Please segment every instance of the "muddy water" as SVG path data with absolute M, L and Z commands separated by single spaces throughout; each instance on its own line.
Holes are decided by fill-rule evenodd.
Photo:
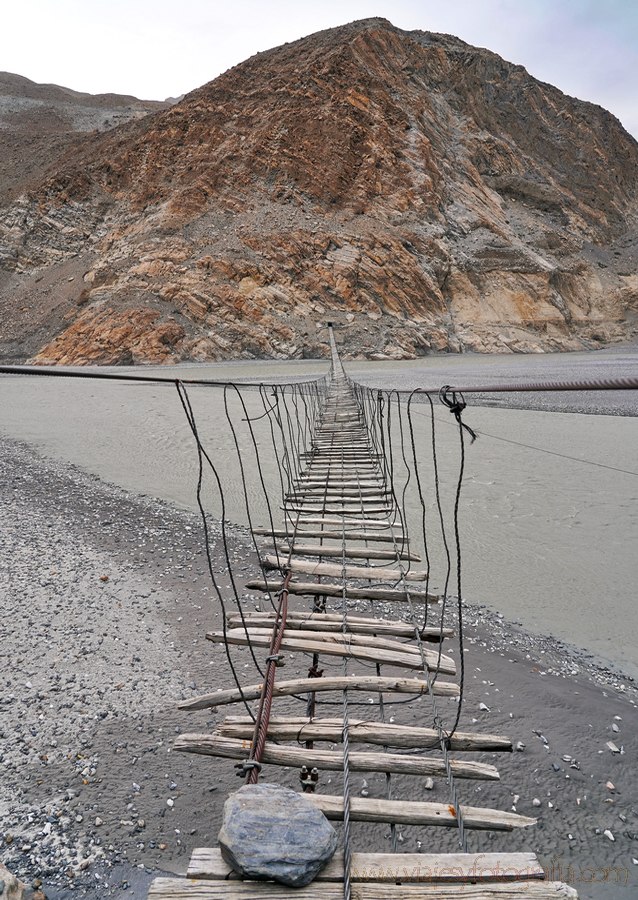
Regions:
M 638 419 L 631 417 L 477 407 L 466 411 L 466 418 L 482 437 L 467 450 L 461 519 L 464 593 L 469 600 L 485 603 L 534 632 L 553 634 L 617 665 L 628 674 L 638 678 L 638 617 L 635 600 L 638 536 Z M 1 379 L 2 433 L 36 446 L 45 455 L 67 461 L 132 492 L 154 496 L 183 507 L 194 508 L 197 461 L 192 439 L 174 387 L 55 379 L 30 379 L 8 376 Z M 243 525 L 247 520 L 233 438 L 226 419 L 223 391 L 218 388 L 192 388 L 190 393 L 205 446 L 225 476 L 228 519 Z M 228 363 L 178 369 L 181 376 L 241 379 L 283 379 L 324 374 L 325 363 Z M 458 436 L 448 411 L 437 407 L 436 416 L 442 490 L 447 504 L 453 495 L 458 461 Z M 226 397 L 240 443 L 246 452 L 251 514 L 262 523 L 267 519 L 242 411 L 231 391 Z M 254 424 L 267 483 L 278 482 L 265 421 Z M 394 384 L 404 383 L 406 374 L 403 365 L 374 367 L 358 367 L 366 378 L 394 376 Z M 428 408 L 419 405 L 413 412 L 419 447 L 429 446 Z M 246 412 L 253 418 L 263 412 L 263 402 L 257 391 L 245 391 Z M 409 520 L 418 523 L 421 508 L 412 485 L 405 495 Z M 441 550 L 433 541 L 434 588 L 442 583 Z M 434 522 L 432 494 L 427 497 L 428 521 Z M 423 480 L 430 484 L 432 471 L 426 467 Z M 218 497 L 209 498 L 218 508 Z

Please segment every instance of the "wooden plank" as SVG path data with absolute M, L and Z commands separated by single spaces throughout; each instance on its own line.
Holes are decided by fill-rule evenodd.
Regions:
M 359 648 L 367 650 L 382 650 L 411 656 L 416 667 L 420 667 L 422 655 L 416 643 L 405 643 L 390 637 L 333 630 L 314 631 L 299 627 L 293 627 L 290 632 L 286 628 L 283 639 L 290 639 L 298 642 L 309 641 L 319 641 L 325 645 L 324 653 L 329 653 L 328 648 L 343 646 L 351 652 Z M 264 646 L 263 642 L 272 639 L 272 625 L 265 622 L 265 627 L 255 623 L 249 623 L 247 629 L 249 638 L 258 641 L 257 646 Z M 423 654 L 430 665 L 435 664 L 438 660 L 440 670 L 455 668 L 455 664 L 452 658 L 433 650 L 423 649 Z M 241 625 L 227 630 L 226 634 L 232 637 L 238 635 L 245 636 L 247 630 Z
M 403 530 L 402 522 L 397 521 L 381 520 L 368 518 L 364 519 L 343 515 L 338 518 L 332 515 L 320 516 L 310 516 L 303 514 L 295 516 L 288 514 L 288 518 L 292 521 L 302 524 L 323 524 L 343 526 L 346 534 L 348 529 L 358 529 L 367 527 L 377 529 L 385 529 L 395 531 L 400 535 Z
M 367 465 L 372 465 L 379 466 L 382 462 L 382 457 L 375 453 L 371 453 L 370 448 L 363 448 L 358 444 L 349 449 L 347 444 L 335 444 L 334 446 L 318 445 L 314 447 L 314 453 L 302 458 L 301 461 L 302 465 L 310 465 L 316 462 L 329 460 L 343 456 L 346 457 L 350 455 L 358 458 Z
M 342 481 L 354 481 L 354 487 L 359 487 L 361 480 L 368 480 L 373 481 L 373 486 L 377 486 L 390 487 L 387 483 L 383 471 L 378 465 L 366 463 L 359 460 L 342 458 L 338 459 L 323 458 L 317 458 L 304 469 L 300 470 L 298 474 L 299 483 L 304 483 L 308 480 L 325 482 Z
M 324 499 L 331 502 L 342 500 L 354 502 L 364 500 L 368 502 L 386 502 L 388 497 L 392 496 L 392 491 L 386 490 L 376 487 L 366 489 L 356 490 L 349 488 L 314 488 L 306 489 L 302 486 L 293 486 L 292 490 L 285 496 L 292 501 L 303 501 L 309 499 L 314 502 Z
M 420 562 L 421 558 L 418 554 L 397 550 L 389 550 L 360 547 L 355 548 L 349 547 L 333 547 L 320 544 L 300 544 L 294 541 L 291 547 L 279 547 L 279 553 L 285 555 L 291 552 L 295 554 L 304 556 L 343 557 L 355 559 L 398 560 Z
M 545 875 L 535 853 L 528 852 L 512 853 L 422 853 L 369 853 L 353 852 L 350 877 L 352 882 L 369 882 L 436 883 L 443 884 L 468 882 L 481 883 L 497 881 L 502 882 L 526 879 L 544 879 Z M 224 860 L 218 848 L 195 848 L 192 853 L 186 877 L 212 880 L 222 880 L 239 877 Z M 343 878 L 343 853 L 336 853 L 332 860 L 319 873 L 316 880 L 341 882 Z
M 352 588 L 348 585 L 345 590 L 346 599 L 378 601 L 396 601 L 407 602 L 405 589 L 379 588 Z M 342 598 L 344 592 L 341 585 L 311 582 L 291 582 L 289 586 L 289 593 L 295 595 L 326 596 Z M 246 587 L 250 590 L 273 591 L 280 590 L 283 582 L 271 580 L 254 580 L 247 583 Z M 414 603 L 426 603 L 426 593 L 409 590 L 410 596 Z M 427 603 L 437 603 L 441 600 L 440 596 L 427 593 Z
M 387 502 L 394 492 L 381 486 L 372 486 L 360 489 L 339 487 L 334 487 L 329 484 L 322 486 L 316 486 L 307 487 L 303 484 L 297 484 L 292 486 L 287 496 L 293 499 L 309 498 L 314 501 L 325 498 L 331 501 L 343 499 L 353 503 L 364 498 L 369 502 Z
M 385 503 L 377 499 L 369 499 L 364 498 L 354 501 L 335 497 L 329 498 L 298 498 L 287 496 L 284 501 L 286 511 L 295 511 L 313 513 L 317 512 L 331 514 L 341 514 L 342 511 L 347 513 L 365 516 L 369 511 L 371 515 L 379 515 L 391 512 L 393 508 L 390 501 Z
M 353 720 L 349 722 L 348 736 L 351 743 L 365 743 L 406 749 L 439 747 L 438 731 L 432 728 L 381 723 L 371 721 Z M 268 736 L 273 739 L 290 740 L 308 740 L 340 742 L 342 738 L 343 724 L 341 719 L 309 719 L 302 717 L 278 717 L 272 716 L 269 723 Z M 508 738 L 496 735 L 456 731 L 451 739 L 450 749 L 456 751 L 512 751 L 512 744 Z M 219 732 L 228 737 L 252 739 L 254 724 L 249 716 L 227 716 L 219 727 Z
M 351 750 L 348 756 L 350 771 L 401 774 L 419 776 L 446 777 L 446 767 L 443 758 L 431 756 L 421 756 L 382 752 L 364 752 Z M 263 763 L 284 766 L 316 766 L 322 770 L 343 771 L 343 753 L 336 750 L 323 750 L 293 747 L 267 742 L 261 759 Z M 250 740 L 229 738 L 215 733 L 211 734 L 188 733 L 177 736 L 172 750 L 222 758 L 245 759 L 252 744 Z M 473 761 L 451 760 L 450 767 L 453 775 L 458 778 L 495 781 L 499 779 L 499 772 L 493 765 Z
M 391 637 L 381 636 L 374 634 L 360 634 L 353 631 L 342 632 L 340 629 L 315 631 L 305 628 L 301 622 L 297 622 L 291 629 L 292 634 L 288 634 L 288 627 L 284 632 L 284 638 L 289 636 L 297 640 L 320 641 L 329 647 L 335 644 L 350 647 L 360 647 L 372 649 L 381 649 L 413 655 L 420 662 L 421 653 L 416 643 L 405 643 Z M 272 624 L 267 622 L 262 624 L 248 621 L 248 633 L 250 637 L 272 639 Z M 424 654 L 428 661 L 440 660 L 441 665 L 454 666 L 454 659 L 434 650 L 424 649 Z M 245 629 L 241 623 L 226 632 L 245 634 Z
M 323 538 L 329 540 L 341 540 L 345 537 L 346 542 L 350 541 L 395 543 L 399 546 L 408 546 L 408 541 L 403 539 L 400 535 L 392 536 L 387 533 L 383 533 L 359 531 L 331 531 L 296 529 L 291 525 L 288 530 L 282 529 L 271 530 L 264 528 L 253 528 L 252 533 L 256 536 L 267 536 L 281 538 Z
M 284 633 L 281 646 L 284 650 L 344 657 L 387 665 L 400 666 L 413 669 L 423 669 L 421 657 L 410 652 L 396 651 L 373 646 L 360 646 L 354 643 L 342 643 L 332 642 L 323 636 L 320 640 L 316 634 L 313 641 L 295 636 L 294 633 Z M 260 634 L 251 630 L 237 629 L 230 629 L 225 632 L 209 632 L 206 636 L 211 642 L 221 644 L 226 643 L 242 646 L 269 647 L 271 642 L 271 629 L 265 630 Z M 447 674 L 455 674 L 456 668 L 454 662 L 445 657 L 439 661 L 437 652 L 424 650 L 424 656 L 430 671 L 437 671 Z M 330 638 L 336 637 L 331 633 Z
M 334 491 L 356 491 L 356 497 L 359 493 L 359 489 L 387 493 L 393 493 L 392 486 L 388 486 L 380 477 L 369 477 L 352 479 L 334 475 L 321 478 L 317 475 L 300 475 L 293 486 L 296 490 L 312 489 L 319 492 L 327 488 Z
M 273 697 L 314 692 L 341 691 L 345 689 L 369 693 L 377 692 L 404 693 L 419 695 L 428 693 L 427 682 L 416 678 L 398 677 L 351 675 L 353 676 L 323 676 L 319 678 L 296 679 L 288 681 L 276 681 L 273 691 Z M 238 688 L 221 690 L 181 702 L 179 708 L 189 710 L 197 710 L 210 708 L 242 701 L 242 696 L 247 702 L 261 698 L 263 683 L 242 686 L 241 692 Z M 459 686 L 452 682 L 445 682 L 438 679 L 433 684 L 433 694 L 446 697 L 459 697 Z
M 315 451 L 314 460 L 326 460 L 326 459 L 339 461 L 343 460 L 350 461 L 360 461 L 368 464 L 373 462 L 370 455 L 369 449 L 365 447 L 352 447 L 351 441 L 337 442 L 314 442 Z
M 314 473 L 329 474 L 333 472 L 366 473 L 369 475 L 380 475 L 383 470 L 377 462 L 371 461 L 367 462 L 354 460 L 338 459 L 327 454 L 317 455 L 306 465 L 305 473 Z
M 314 563 L 293 559 L 286 562 L 286 567 L 295 572 L 317 576 L 327 576 L 337 578 L 369 579 L 375 581 L 381 581 L 386 580 L 396 582 L 403 580 L 413 582 L 417 581 L 421 582 L 427 579 L 428 573 L 424 570 L 413 570 L 402 574 L 398 569 L 349 565 L 344 566 L 330 563 Z M 261 559 L 264 567 L 274 569 L 279 569 L 282 561 L 275 555 L 267 554 Z
M 355 480 L 346 482 L 342 479 L 329 478 L 322 481 L 302 479 L 294 482 L 292 486 L 292 491 L 309 495 L 322 495 L 326 493 L 332 493 L 351 497 L 385 495 L 392 494 L 392 489 L 377 479 L 375 483 L 362 484 Z
M 568 885 L 558 882 L 532 881 L 526 880 L 473 884 L 464 884 L 460 893 L 458 884 L 403 884 L 357 883 L 352 892 L 352 900 L 443 900 L 459 900 L 460 896 L 466 900 L 579 900 L 576 890 Z M 170 877 L 159 877 L 154 879 L 149 888 L 148 900 L 260 900 L 292 900 L 343 900 L 343 885 L 316 881 L 304 888 L 292 888 L 269 882 L 211 881 Z
M 457 828 L 457 821 L 454 808 L 450 804 L 421 801 L 389 800 L 373 798 L 350 797 L 349 808 L 351 821 L 390 823 L 413 825 L 429 825 Z M 461 805 L 465 828 L 476 830 L 492 830 L 507 831 L 536 824 L 537 820 L 513 812 Z M 344 797 L 318 794 L 306 795 L 329 819 L 343 820 Z
M 390 622 L 383 620 L 366 620 L 347 615 L 347 633 L 366 635 L 382 634 L 408 638 L 415 637 L 417 627 L 405 622 Z M 343 615 L 338 613 L 333 615 L 328 613 L 295 613 L 288 611 L 286 629 L 304 629 L 310 631 L 342 631 Z M 420 628 L 419 634 L 422 639 L 428 641 L 438 641 L 442 638 L 449 637 L 454 633 L 451 628 L 428 627 Z M 276 617 L 274 613 L 244 613 L 244 620 L 252 626 L 256 625 L 263 627 L 274 624 Z M 243 627 L 241 616 L 237 612 L 227 616 L 227 625 L 234 628 Z
M 321 478 L 303 474 L 296 480 L 296 484 L 303 486 L 322 487 L 328 485 L 332 487 L 356 488 L 373 487 L 386 488 L 386 482 L 381 478 L 351 479 Z
M 350 506 L 331 500 L 329 504 L 321 505 L 312 505 L 305 503 L 299 504 L 295 502 L 285 501 L 285 506 L 281 508 L 288 512 L 314 514 L 324 513 L 327 515 L 334 515 L 338 514 L 349 515 L 365 515 L 367 511 L 371 515 L 391 514 L 393 508 L 389 506 L 370 505 L 366 510 L 367 503 L 363 501 L 356 505 Z
M 321 464 L 334 464 L 338 465 L 345 463 L 352 465 L 356 464 L 368 467 L 375 467 L 379 468 L 379 463 L 375 460 L 370 459 L 369 453 L 365 452 L 354 452 L 342 451 L 338 448 L 331 450 L 327 449 L 323 449 L 317 452 L 309 464 L 315 466 Z

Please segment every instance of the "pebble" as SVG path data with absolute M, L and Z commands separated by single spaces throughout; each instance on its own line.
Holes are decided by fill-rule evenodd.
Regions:
M 609 829 L 604 829 L 603 833 L 611 842 L 615 841 L 615 838 L 613 834 Z

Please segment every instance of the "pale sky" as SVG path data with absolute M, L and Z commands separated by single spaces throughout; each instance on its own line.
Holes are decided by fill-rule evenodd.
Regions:
M 490 48 L 511 62 L 524 65 L 533 76 L 553 84 L 570 95 L 602 105 L 614 113 L 628 130 L 638 137 L 638 0 L 322 0 L 316 3 L 311 0 L 133 0 L 4 0 L 0 6 L 0 70 L 13 72 L 42 83 L 54 83 L 89 93 L 115 92 L 152 100 L 185 94 L 257 52 L 323 29 L 370 16 L 383 16 L 400 28 L 451 33 L 474 45 Z

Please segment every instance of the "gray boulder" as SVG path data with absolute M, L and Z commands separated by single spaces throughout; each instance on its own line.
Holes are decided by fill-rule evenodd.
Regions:
M 223 858 L 237 872 L 250 879 L 272 880 L 294 887 L 301 887 L 310 883 L 333 855 L 337 846 L 337 834 L 324 815 L 302 794 L 278 785 L 246 785 L 229 796 L 224 805 L 223 820 L 218 838 Z

